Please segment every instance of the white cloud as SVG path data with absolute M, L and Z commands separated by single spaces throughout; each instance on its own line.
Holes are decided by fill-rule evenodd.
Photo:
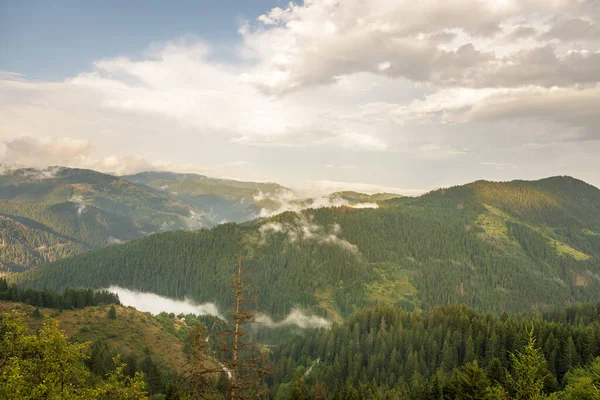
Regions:
M 294 308 L 284 319 L 278 322 L 274 322 L 270 316 L 263 314 L 259 314 L 255 317 L 255 321 L 270 328 L 276 328 L 292 326 L 296 326 L 302 329 L 308 329 L 323 328 L 328 329 L 331 327 L 332 323 L 326 319 L 315 315 L 308 315 L 301 310 L 296 308 Z
M 358 203 L 351 205 L 352 208 L 363 209 L 375 209 L 379 208 L 378 204 L 376 203 Z
M 512 22 L 519 19 L 538 16 L 553 17 L 563 13 L 588 18 L 599 17 L 594 1 L 569 1 L 513 0 L 499 1 L 438 0 L 423 2 L 414 2 L 406 0 L 347 0 L 343 1 L 312 1 L 299 5 L 292 3 L 285 9 L 277 8 L 259 18 L 259 22 L 267 25 L 244 30 L 244 53 L 260 61 L 260 67 L 247 78 L 263 90 L 274 93 L 289 92 L 310 85 L 332 82 L 339 76 L 362 72 L 371 72 L 404 77 L 417 81 L 436 82 L 444 84 L 469 83 L 485 86 L 492 84 L 494 69 L 502 71 L 507 68 L 515 71 L 528 65 L 532 58 L 497 57 L 494 50 L 505 45 L 506 38 L 499 34 L 513 23 L 518 30 L 520 25 Z M 439 40 L 452 31 L 460 32 L 464 40 Z M 592 33 L 578 27 L 578 34 L 593 39 Z M 577 77 L 564 70 L 561 80 L 567 77 L 576 82 Z M 491 69 L 490 73 L 480 74 Z
M 435 144 L 423 144 L 420 148 L 424 158 L 432 160 L 445 160 L 459 156 L 467 154 L 468 151 L 466 149 L 462 150 L 455 149 L 451 147 Z
M 326 168 L 347 170 L 358 169 L 358 166 L 354 165 L 340 165 L 333 164 L 329 164 L 325 165 Z
M 156 315 L 162 312 L 180 314 L 212 315 L 224 319 L 217 308 L 213 303 L 208 303 L 198 304 L 188 299 L 184 300 L 178 300 L 165 297 L 153 293 L 145 292 L 141 292 L 115 286 L 111 286 L 107 290 L 117 294 L 122 304 L 126 306 L 131 306 L 140 311 L 149 312 Z
M 495 168 L 501 170 L 511 169 L 515 169 L 518 167 L 512 164 L 503 163 L 491 162 L 482 162 L 481 165 L 482 165 Z
M 255 180 L 289 179 L 287 186 L 324 177 L 313 165 L 350 164 L 359 168 L 327 168 L 340 180 L 370 181 L 374 175 L 388 186 L 432 187 L 438 179 L 462 181 L 485 159 L 494 158 L 521 165 L 527 157 L 518 155 L 523 145 L 597 140 L 600 70 L 600 9 L 596 1 L 552 0 L 436 0 L 417 2 L 406 0 L 312 0 L 273 9 L 240 28 L 240 40 L 225 60 L 216 52 L 220 45 L 195 38 L 178 39 L 154 46 L 140 58 L 116 57 L 96 61 L 91 71 L 83 71 L 61 82 L 33 82 L 18 74 L 0 71 L 0 162 L 38 165 L 65 164 L 127 174 L 146 169 L 168 169 Z M 571 145 L 573 168 L 566 163 L 564 174 L 585 171 L 586 177 L 596 179 L 598 164 L 583 166 L 584 155 L 595 147 L 588 144 Z M 426 163 L 434 164 L 454 167 L 435 172 Z M 528 158 L 530 165 L 540 165 L 542 154 Z M 340 151 L 352 154 L 352 159 L 335 157 Z M 488 143 L 500 144 L 491 155 Z M 537 128 L 514 132 L 525 124 Z M 249 164 L 225 162 L 229 160 L 246 160 Z M 402 190 L 405 195 L 423 192 Z
M 328 193 L 324 195 L 319 195 L 314 197 L 302 196 L 290 190 L 283 189 L 275 192 L 266 193 L 260 192 L 254 196 L 254 202 L 261 202 L 266 200 L 269 205 L 268 207 L 262 208 L 258 216 L 263 218 L 289 211 L 297 213 L 306 209 L 314 209 L 328 207 L 338 207 L 349 204 L 346 200 L 338 197 L 331 197 Z
M 90 147 L 90 143 L 84 140 L 66 137 L 55 139 L 48 137 L 35 138 L 25 136 L 9 141 L 4 142 L 5 149 L 4 160 L 9 163 L 22 164 L 29 166 L 46 166 L 50 163 L 56 163 L 60 164 L 78 158 L 84 158 L 89 153 Z
M 263 241 L 266 241 L 271 234 L 285 234 L 291 243 L 306 241 L 313 241 L 322 244 L 328 244 L 340 247 L 352 253 L 357 254 L 358 250 L 357 246 L 337 236 L 342 232 L 340 226 L 335 224 L 327 228 L 314 223 L 311 216 L 307 216 L 299 214 L 292 223 L 269 222 L 263 223 L 259 229 Z
M 310 193 L 320 194 L 324 194 L 348 190 L 367 194 L 384 193 L 395 193 L 407 196 L 412 195 L 424 194 L 427 190 L 423 189 L 407 188 L 399 188 L 367 183 L 362 183 L 344 182 L 324 180 L 316 180 L 314 181 L 305 181 L 305 190 Z

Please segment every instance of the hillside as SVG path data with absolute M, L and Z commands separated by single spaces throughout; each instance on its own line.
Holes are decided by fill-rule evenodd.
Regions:
M 183 351 L 183 341 L 172 333 L 154 317 L 130 307 L 115 306 L 117 315 L 117 319 L 111 319 L 107 317 L 109 306 L 95 306 L 81 309 L 57 311 L 58 310 L 39 308 L 40 313 L 58 320 L 60 329 L 64 331 L 67 337 L 76 342 L 88 342 L 92 343 L 99 341 L 107 344 L 110 350 L 122 355 L 131 355 L 140 360 L 144 358 L 147 349 L 149 349 L 151 357 L 166 370 L 180 372 L 186 361 L 185 355 Z M 35 308 L 26 304 L 0 301 L 0 314 L 14 309 L 20 311 L 26 315 L 32 315 Z M 39 318 L 30 318 L 29 321 L 34 327 L 43 321 Z M 188 329 L 172 320 L 171 320 L 174 329 Z
M 379 209 L 328 208 L 281 214 L 268 219 L 241 224 L 225 224 L 210 230 L 157 234 L 138 241 L 77 256 L 30 271 L 17 278 L 22 285 L 60 289 L 66 286 L 108 287 L 112 284 L 178 298 L 187 296 L 197 300 L 215 302 L 222 307 L 227 304 L 226 290 L 240 249 L 244 249 L 248 280 L 260 299 L 260 309 L 281 318 L 295 307 L 307 308 L 336 320 L 370 304 L 398 304 L 410 310 L 448 304 L 466 304 L 477 310 L 496 312 L 542 309 L 578 302 L 598 301 L 600 283 L 600 190 L 572 178 L 558 177 L 532 182 L 481 182 L 432 192 L 417 198 L 396 198 L 381 202 Z
M 393 193 L 382 193 L 368 194 L 352 191 L 343 191 L 339 192 L 331 193 L 333 197 L 337 196 L 350 202 L 355 202 L 359 203 L 366 202 L 375 202 L 387 200 L 395 198 L 399 198 L 403 197 L 402 195 Z
M 280 185 L 213 179 L 198 175 L 149 172 L 123 178 L 88 170 L 59 167 L 53 167 L 42 170 L 30 168 L 6 170 L 0 177 L 0 270 L 18 272 L 28 268 L 90 250 L 141 238 L 151 233 L 168 231 L 197 229 L 203 227 L 211 227 L 226 220 L 242 221 L 256 218 L 263 205 L 253 203 L 255 195 L 281 189 Z
M 207 218 L 214 224 L 228 221 L 233 222 L 241 222 L 256 218 L 263 207 L 269 208 L 269 204 L 260 201 L 255 198 L 258 194 L 273 194 L 287 189 L 275 183 L 261 183 L 212 178 L 197 174 L 187 173 L 155 172 L 144 172 L 122 177 L 126 180 L 137 184 L 143 184 L 171 194 L 193 206 L 202 210 Z

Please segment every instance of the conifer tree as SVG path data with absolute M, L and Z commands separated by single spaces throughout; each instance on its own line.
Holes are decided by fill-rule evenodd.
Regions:
M 514 373 L 512 380 L 513 387 L 517 400 L 533 399 L 538 398 L 542 395 L 545 380 L 548 374 L 547 366 L 545 358 L 541 350 L 536 345 L 536 340 L 534 334 L 534 326 L 527 332 L 528 336 L 528 341 L 522 352 L 511 353 L 510 356 L 513 363 Z

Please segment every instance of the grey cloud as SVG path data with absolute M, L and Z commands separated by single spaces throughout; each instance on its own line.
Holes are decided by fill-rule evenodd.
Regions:
M 537 31 L 534 27 L 525 25 L 519 25 L 514 27 L 509 31 L 505 34 L 505 40 L 509 42 L 514 42 L 531 37 L 536 35 Z
M 469 121 L 481 120 L 488 121 L 493 121 L 509 119 L 533 119 L 552 122 L 567 127 L 576 128 L 571 133 L 565 132 L 566 139 L 600 139 L 600 133 L 597 128 L 600 123 L 600 114 L 596 111 L 600 109 L 600 86 L 586 90 L 564 89 L 559 89 L 544 91 L 535 90 L 497 96 L 493 96 L 477 103 L 465 113 L 465 118 Z
M 480 68 L 470 70 L 468 74 L 464 74 L 460 83 L 466 86 L 483 88 L 484 87 L 514 87 L 536 85 L 545 87 L 560 86 L 568 86 L 582 84 L 594 84 L 600 80 L 600 53 L 594 53 L 587 51 L 571 51 L 559 58 L 556 54 L 554 46 L 548 45 L 531 49 L 523 50 L 500 59 L 494 60 L 486 64 L 480 64 Z
M 579 18 L 573 18 L 567 20 L 556 22 L 556 25 L 552 26 L 550 29 L 539 36 L 540 40 L 550 40 L 557 39 L 564 42 L 574 41 L 584 39 L 600 39 L 600 27 L 597 23 Z

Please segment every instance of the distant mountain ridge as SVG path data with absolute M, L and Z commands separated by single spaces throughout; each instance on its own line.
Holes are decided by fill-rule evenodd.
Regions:
M 19 278 L 23 285 L 54 287 L 75 286 L 107 287 L 112 284 L 173 297 L 185 297 L 227 305 L 227 300 L 223 295 L 240 251 L 246 254 L 244 262 L 260 300 L 260 308 L 276 316 L 286 315 L 293 307 L 308 308 L 336 320 L 362 307 L 381 303 L 400 305 L 408 309 L 463 303 L 478 310 L 494 312 L 540 310 L 572 303 L 600 301 L 600 190 L 574 178 L 555 177 L 536 181 L 489 182 L 479 181 L 466 185 L 436 190 L 419 197 L 402 197 L 379 201 L 375 209 L 361 209 L 345 206 L 304 210 L 298 213 L 290 212 L 242 224 L 223 224 L 211 230 L 158 234 L 144 239 L 67 259 L 29 271 Z
M 61 167 L 51 167 L 44 169 L 27 168 L 9 169 L 4 167 L 0 180 L 0 270 L 19 271 L 86 251 L 141 238 L 152 233 L 164 231 L 197 229 L 214 225 L 229 220 L 242 221 L 256 217 L 261 208 L 252 203 L 252 195 L 262 191 L 281 189 L 279 185 L 213 179 L 193 174 L 145 173 L 127 177 L 118 177 L 91 170 Z M 174 182 L 181 195 L 153 186 L 158 182 Z
M 267 182 L 249 182 L 212 178 L 198 174 L 149 171 L 127 176 L 115 176 L 91 170 L 55 166 L 43 169 L 29 168 L 11 169 L 1 165 L 0 189 L 0 271 L 19 271 L 94 249 L 138 239 L 156 232 L 210 228 L 225 222 L 242 222 L 290 210 L 364 201 L 375 201 L 390 198 L 387 194 L 370 196 L 354 192 L 346 192 L 318 199 L 305 198 L 278 184 Z
M 143 184 L 173 195 L 186 202 L 192 206 L 203 210 L 205 216 L 211 220 L 211 225 L 224 222 L 241 222 L 258 217 L 263 205 L 254 199 L 257 194 L 273 194 L 279 191 L 288 189 L 276 183 L 268 183 L 246 182 L 227 179 L 219 179 L 191 173 L 154 172 L 150 171 L 121 177 L 126 180 L 138 184 Z

